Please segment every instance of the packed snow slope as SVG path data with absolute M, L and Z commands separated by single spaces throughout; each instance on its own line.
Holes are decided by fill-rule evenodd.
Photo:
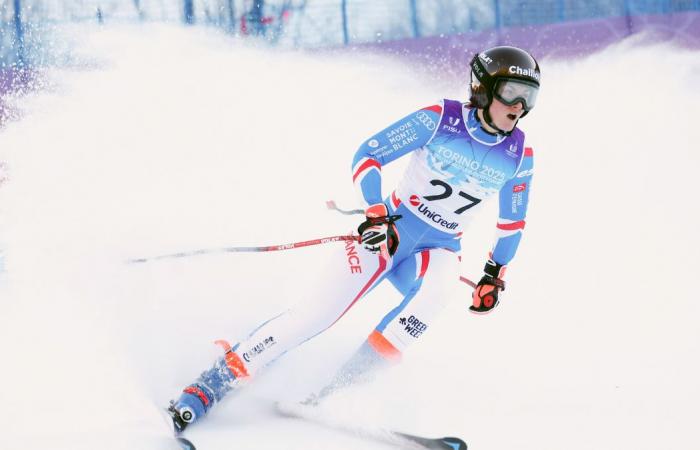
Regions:
M 47 74 L 46 90 L 14 101 L 23 116 L 0 131 L 0 159 L 7 162 L 11 177 L 0 189 L 0 240 L 8 261 L 0 282 L 0 386 L 0 447 L 7 450 L 62 449 L 172 449 L 157 411 L 221 353 L 212 341 L 222 338 L 235 343 L 259 323 L 306 296 L 321 274 L 332 245 L 274 253 L 212 255 L 127 265 L 127 259 L 210 247 L 275 244 L 345 233 L 357 225 L 356 220 L 326 210 L 324 202 L 332 198 L 346 208 L 357 207 L 350 174 L 351 157 L 363 139 L 408 113 L 444 97 L 465 99 L 466 81 L 416 75 L 410 65 L 378 56 L 331 54 L 316 56 L 245 47 L 217 34 L 179 28 L 153 27 L 85 30 L 75 35 L 77 62 Z M 697 109 L 700 104 L 700 54 L 666 45 L 639 48 L 625 42 L 583 60 L 564 62 L 542 60 L 543 87 L 537 108 L 521 122 L 535 150 L 536 173 L 528 223 L 519 253 L 508 271 L 508 288 L 497 311 L 485 317 L 468 314 L 470 291 L 466 288 L 398 368 L 336 400 L 336 411 L 348 418 L 430 435 L 460 434 L 476 450 L 644 450 L 700 448 L 697 432 L 700 372 L 698 274 L 698 174 Z M 271 414 L 273 401 L 299 399 L 322 386 L 399 298 L 389 286 L 382 286 L 361 302 L 332 329 L 281 359 L 246 389 L 226 400 L 190 435 L 204 449 L 380 449 L 388 447 Z M 496 210 L 493 204 L 465 235 L 463 274 L 477 279 L 494 235 Z M 404 160 L 385 169 L 386 187 L 399 179 Z

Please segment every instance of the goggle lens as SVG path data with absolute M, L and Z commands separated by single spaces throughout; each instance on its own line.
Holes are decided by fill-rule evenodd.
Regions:
M 522 102 L 525 110 L 528 111 L 533 108 L 534 108 L 539 89 L 536 85 L 516 80 L 508 79 L 510 80 L 500 80 L 496 87 L 495 94 L 496 98 L 505 104 L 511 106 L 519 102 Z

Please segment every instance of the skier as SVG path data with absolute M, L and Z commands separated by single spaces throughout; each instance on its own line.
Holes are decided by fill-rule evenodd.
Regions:
M 498 194 L 500 209 L 496 227 L 498 236 L 485 264 L 484 273 L 473 292 L 470 310 L 478 314 L 490 313 L 499 302 L 499 294 L 505 289 L 504 274 L 518 247 L 522 234 L 533 170 L 533 151 L 524 144 L 524 134 L 516 125 L 535 105 L 540 83 L 540 71 L 537 61 L 527 52 L 515 47 L 502 46 L 486 50 L 471 59 L 470 103 L 446 99 L 435 105 L 416 111 L 373 136 L 363 143 L 354 156 L 352 178 L 365 206 L 366 218 L 358 227 L 359 239 L 345 242 L 329 265 L 331 274 L 323 278 L 331 281 L 310 299 L 308 295 L 292 309 L 263 324 L 233 348 L 221 341 L 226 353 L 183 391 L 168 409 L 178 433 L 202 417 L 228 392 L 255 377 L 259 370 L 279 356 L 329 328 L 359 300 L 386 279 L 403 295 L 403 300 L 382 319 L 359 349 L 334 378 L 311 402 L 317 401 L 341 387 L 366 378 L 368 373 L 399 360 L 405 349 L 423 335 L 454 292 L 459 292 L 458 256 L 463 229 L 487 197 Z M 382 194 L 381 167 L 409 153 L 412 159 L 398 187 L 386 199 Z

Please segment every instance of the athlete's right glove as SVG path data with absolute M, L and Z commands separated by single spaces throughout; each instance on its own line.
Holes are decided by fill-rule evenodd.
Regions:
M 469 308 L 471 312 L 478 314 L 487 314 L 498 305 L 499 301 L 498 296 L 501 291 L 505 290 L 505 283 L 502 278 L 505 273 L 505 266 L 499 264 L 489 259 L 486 264 L 484 270 L 484 275 L 477 285 L 473 293 L 473 303 Z
M 359 243 L 367 250 L 373 253 L 379 252 L 386 259 L 394 255 L 399 244 L 399 234 L 394 222 L 402 217 L 401 215 L 388 215 L 388 209 L 384 203 L 371 205 L 365 212 L 366 220 L 357 228 L 360 235 Z

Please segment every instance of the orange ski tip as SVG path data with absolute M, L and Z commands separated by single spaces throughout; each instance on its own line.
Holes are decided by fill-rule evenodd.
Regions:
M 225 340 L 221 339 L 220 340 L 216 340 L 214 343 L 219 346 L 223 348 L 225 352 L 229 352 L 233 349 L 232 348 L 229 342 Z
M 215 341 L 215 344 L 223 348 L 225 352 L 225 356 L 224 357 L 226 365 L 232 374 L 237 378 L 244 378 L 249 376 L 249 375 L 243 361 L 241 359 L 233 350 L 229 342 L 225 340 L 221 339 Z

